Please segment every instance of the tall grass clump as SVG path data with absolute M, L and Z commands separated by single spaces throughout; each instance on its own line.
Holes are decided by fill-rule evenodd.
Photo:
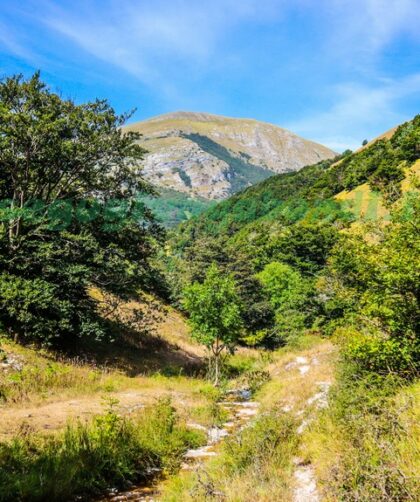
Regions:
M 222 446 L 219 456 L 208 462 L 194 473 L 184 473 L 174 478 L 165 486 L 162 498 L 164 502 L 221 500 L 226 501 L 281 500 L 289 500 L 288 493 L 293 465 L 292 459 L 297 450 L 298 440 L 296 433 L 296 425 L 294 418 L 273 409 L 263 414 L 226 440 Z
M 89 424 L 79 423 L 67 426 L 64 432 L 49 436 L 33 435 L 29 431 L 25 431 L 11 440 L 0 444 L 0 501 L 28 500 L 35 501 L 62 501 L 78 495 L 87 496 L 99 495 L 105 489 L 110 486 L 122 488 L 130 482 L 143 482 L 161 470 L 171 472 L 179 466 L 183 454 L 189 447 L 198 446 L 204 439 L 199 432 L 189 430 L 179 422 L 174 409 L 168 400 L 163 400 L 141 411 L 137 417 L 129 418 L 119 416 L 115 411 L 112 402 L 106 413 L 97 417 Z

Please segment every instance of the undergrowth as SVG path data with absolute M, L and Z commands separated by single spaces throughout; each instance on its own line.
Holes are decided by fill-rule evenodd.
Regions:
M 330 409 L 325 411 L 308 433 L 307 442 L 309 446 L 307 454 L 313 460 L 326 500 L 339 500 L 345 502 L 388 502 L 417 501 L 420 493 L 420 483 L 418 475 L 420 468 L 420 438 L 418 421 L 419 417 L 420 387 L 418 383 L 410 384 L 392 374 L 382 376 L 372 373 L 366 373 L 358 378 L 354 378 L 354 371 L 349 367 L 345 367 L 331 396 Z
M 22 500 L 41 501 L 47 500 L 56 501 L 66 500 L 77 495 L 90 496 L 99 495 L 106 487 L 113 486 L 123 488 L 129 482 L 142 482 L 160 471 L 172 472 L 178 468 L 183 454 L 188 448 L 198 446 L 204 442 L 203 433 L 189 430 L 179 420 L 169 400 L 162 400 L 144 410 L 134 418 L 121 417 L 114 410 L 115 402 L 111 402 L 106 413 L 97 417 L 88 425 L 80 423 L 69 425 L 63 432 L 49 436 L 34 435 L 28 430 L 24 430 L 10 441 L 0 444 L 0 498 L 1 502 Z
M 244 502 L 258 500 L 289 500 L 287 496 L 292 468 L 292 458 L 297 446 L 297 437 L 295 433 L 295 423 L 293 418 L 286 414 L 277 412 L 273 409 L 257 418 L 242 430 L 228 438 L 223 445 L 219 456 L 194 473 L 181 473 L 173 478 L 165 486 L 162 496 L 162 501 L 167 502 L 220 500 Z

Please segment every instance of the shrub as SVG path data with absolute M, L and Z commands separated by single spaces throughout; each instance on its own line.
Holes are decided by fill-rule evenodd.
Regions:
M 391 373 L 397 373 L 401 375 L 409 375 L 415 373 L 415 367 L 418 361 L 419 351 L 418 343 L 410 339 L 403 339 L 387 338 L 377 335 L 364 336 L 360 335 L 352 339 L 344 349 L 343 354 L 346 359 L 353 361 L 359 370 L 380 373 L 378 374 Z

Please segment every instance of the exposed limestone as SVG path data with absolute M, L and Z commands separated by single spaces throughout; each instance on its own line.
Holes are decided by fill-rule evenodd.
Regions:
M 236 119 L 202 113 L 176 112 L 127 126 L 125 129 L 140 132 L 143 136 L 141 144 L 148 151 L 143 164 L 145 176 L 155 185 L 210 199 L 223 199 L 235 192 L 261 180 L 273 174 L 298 170 L 302 167 L 335 156 L 334 152 L 323 146 L 304 139 L 287 130 L 270 124 L 248 119 Z

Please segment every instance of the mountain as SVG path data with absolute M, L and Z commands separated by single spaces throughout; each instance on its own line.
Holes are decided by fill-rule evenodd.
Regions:
M 281 233 L 285 227 L 301 222 L 319 222 L 324 219 L 330 221 L 336 218 L 374 219 L 386 216 L 388 212 L 384 206 L 391 204 L 410 188 L 410 181 L 419 175 L 419 159 L 418 140 L 420 133 L 420 114 L 412 120 L 380 136 L 358 151 L 349 155 L 342 156 L 341 160 L 328 160 L 307 166 L 297 172 L 276 175 L 232 196 L 228 200 L 222 201 L 182 226 L 177 231 L 178 239 L 181 243 L 199 238 L 229 236 L 230 241 L 238 243 L 248 240 L 257 243 L 263 243 L 276 233 L 276 227 Z
M 148 151 L 144 163 L 144 174 L 154 184 L 165 189 L 170 189 L 207 200 L 217 200 L 224 199 L 245 188 L 278 173 L 297 171 L 306 165 L 334 157 L 335 153 L 326 147 L 302 138 L 287 130 L 270 124 L 250 119 L 237 119 L 203 113 L 175 112 L 126 126 L 125 130 L 140 132 L 143 136 L 140 143 Z

